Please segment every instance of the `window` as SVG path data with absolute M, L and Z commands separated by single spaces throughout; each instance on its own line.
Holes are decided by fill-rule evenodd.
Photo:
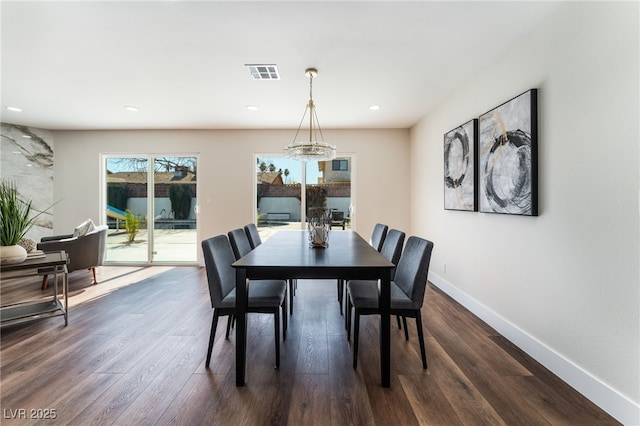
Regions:
M 335 171 L 348 171 L 348 160 L 344 159 L 339 159 L 337 160 L 332 160 L 332 170 Z

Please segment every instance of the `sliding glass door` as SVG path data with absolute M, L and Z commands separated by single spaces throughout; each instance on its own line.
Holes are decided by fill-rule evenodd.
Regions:
M 163 156 L 139 155 L 137 156 L 104 156 L 105 184 L 105 221 L 109 226 L 106 256 L 105 262 L 116 264 L 146 264 L 153 263 L 174 264 L 197 263 L 197 156 Z
M 257 155 L 256 160 L 256 223 L 262 239 L 267 239 L 276 231 L 282 229 L 305 229 L 307 207 L 323 207 L 331 210 L 336 218 L 343 218 L 337 222 L 340 229 L 350 227 L 352 210 L 351 185 L 352 157 L 340 157 L 334 160 L 324 161 L 303 162 L 278 156 Z

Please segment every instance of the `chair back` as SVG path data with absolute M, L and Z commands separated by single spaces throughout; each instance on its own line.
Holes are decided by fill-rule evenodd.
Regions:
M 384 257 L 395 265 L 397 265 L 401 256 L 402 251 L 405 237 L 405 233 L 401 231 L 395 229 L 391 229 L 387 233 L 382 246 L 381 253 Z M 393 270 L 391 274 L 391 279 L 394 279 L 395 270 Z
M 254 223 L 250 223 L 245 226 L 244 229 L 247 236 L 252 249 L 253 249 L 262 243 L 258 230 L 255 224 Z
M 377 223 L 374 227 L 373 231 L 371 236 L 370 243 L 377 251 L 381 251 L 384 240 L 386 236 L 388 230 L 388 226 L 380 223 Z
M 231 264 L 236 260 L 227 236 L 223 235 L 219 235 L 202 241 L 202 246 L 210 296 L 213 309 L 220 306 L 221 302 L 229 293 L 235 289 L 235 271 Z
M 228 235 L 229 239 L 233 252 L 235 256 L 235 260 L 237 260 L 249 253 L 252 249 L 252 248 L 246 233 L 243 228 L 239 228 L 229 232 Z
M 396 269 L 394 282 L 412 299 L 412 309 L 420 309 L 423 303 L 431 255 L 434 246 L 432 242 L 415 236 L 410 236 L 400 258 Z

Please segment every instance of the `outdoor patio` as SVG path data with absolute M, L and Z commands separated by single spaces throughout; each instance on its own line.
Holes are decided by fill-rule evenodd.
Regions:
M 153 263 L 181 264 L 188 263 L 196 263 L 197 255 L 200 248 L 197 242 L 197 234 L 195 229 L 155 229 L 154 234 L 154 252 Z M 147 263 L 148 241 L 146 231 L 140 232 L 132 243 L 127 242 L 126 231 L 110 229 L 107 236 L 107 252 L 105 262 L 109 264 L 132 263 Z M 274 222 L 259 225 L 258 229 L 262 240 L 266 240 L 277 231 L 285 229 L 300 229 L 300 222 Z

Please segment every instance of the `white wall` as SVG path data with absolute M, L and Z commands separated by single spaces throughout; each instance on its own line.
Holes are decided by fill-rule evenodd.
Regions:
M 99 210 L 101 193 L 99 175 L 101 154 L 151 153 L 198 155 L 199 240 L 243 226 L 253 220 L 254 202 L 255 154 L 280 154 L 293 135 L 294 130 L 141 130 L 137 131 L 55 131 L 54 199 L 62 200 L 56 207 L 54 222 L 54 233 L 67 233 L 88 217 L 99 222 L 105 215 Z M 337 145 L 339 153 L 352 156 L 354 177 L 352 188 L 355 217 L 352 225 L 363 237 L 368 238 L 376 222 L 380 221 L 403 230 L 409 230 L 409 130 L 323 130 L 325 139 Z M 200 249 L 198 257 L 202 263 Z
M 529 37 L 516 43 L 508 54 L 461 87 L 457 92 L 411 130 L 411 231 L 435 241 L 430 279 L 444 289 L 557 374 L 625 424 L 639 424 L 640 379 L 639 206 L 639 2 L 567 2 Z M 539 88 L 539 218 L 443 210 L 443 134 L 530 88 Z

